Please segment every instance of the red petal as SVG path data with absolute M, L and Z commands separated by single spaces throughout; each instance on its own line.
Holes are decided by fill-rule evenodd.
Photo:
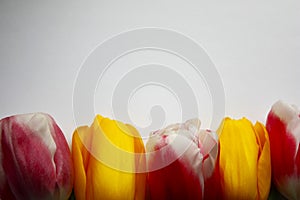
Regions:
M 2 157 L 1 164 L 7 180 L 7 188 L 9 188 L 17 199 L 43 199 L 47 198 L 62 199 L 67 199 L 71 192 L 73 184 L 73 168 L 70 150 L 62 132 L 53 119 L 47 114 L 38 113 L 38 114 L 9 117 L 1 120 L 1 146 Z M 4 198 L 4 194 L 1 190 L 1 198 Z M 47 142 L 49 139 L 53 140 L 51 144 Z M 33 117 L 37 117 L 35 121 L 31 121 Z M 28 123 L 28 120 L 33 123 Z M 4 187 L 2 185 L 0 189 Z
M 190 200 L 198 199 L 202 199 L 202 186 L 199 180 L 198 175 L 193 172 L 192 169 L 187 167 L 177 159 L 176 161 L 169 165 L 163 168 L 149 173 L 149 180 L 148 180 L 150 195 L 150 199 L 156 200 L 175 199 L 173 200 L 192 199 Z
M 296 149 L 298 146 L 295 139 L 292 134 L 288 133 L 286 128 L 286 124 L 277 116 L 271 111 L 268 116 L 266 126 L 267 130 L 269 134 L 270 142 L 271 156 L 272 172 L 274 177 L 278 180 L 284 177 L 293 175 L 295 163 Z
M 1 142 L 3 159 L 3 168 L 5 172 L 12 191 L 17 199 L 28 199 L 33 196 L 39 198 L 45 198 L 45 194 L 53 193 L 55 188 L 55 170 L 52 164 L 51 156 L 48 150 L 38 137 L 32 133 L 29 129 L 15 122 L 14 118 L 7 118 L 2 122 L 2 126 L 6 127 L 2 133 L 2 138 Z
M 1 182 L 0 191 L 0 199 L 7 200 L 5 199 L 10 200 L 15 200 L 15 198 L 6 179 L 7 178 L 1 177 L 2 178 Z M 4 179 L 6 180 L 3 180 Z
M 205 179 L 204 190 L 204 198 L 205 200 L 218 199 L 222 199 L 221 186 L 220 181 L 221 179 L 219 171 L 219 150 L 218 152 L 218 156 L 216 162 L 214 171 L 211 177 L 209 177 L 206 181 Z

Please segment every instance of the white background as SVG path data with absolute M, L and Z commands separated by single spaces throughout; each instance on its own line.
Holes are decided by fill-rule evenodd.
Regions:
M 76 126 L 73 119 L 72 100 L 73 85 L 78 71 L 83 61 L 96 46 L 111 36 L 127 30 L 144 27 L 156 27 L 174 30 L 194 39 L 205 49 L 218 70 L 223 82 L 225 93 L 226 107 L 225 114 L 234 118 L 247 117 L 253 121 L 259 120 L 264 122 L 268 111 L 273 103 L 279 99 L 295 104 L 300 105 L 300 86 L 299 82 L 300 68 L 300 1 L 183 1 L 179 2 L 171 1 L 83 1 L 11 1 L 0 0 L 0 118 L 15 114 L 41 111 L 49 113 L 54 117 L 70 142 L 72 133 Z M 92 123 L 92 119 L 86 119 L 86 124 Z

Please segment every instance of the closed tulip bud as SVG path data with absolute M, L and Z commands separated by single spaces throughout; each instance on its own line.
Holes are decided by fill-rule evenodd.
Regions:
M 142 173 L 145 169 L 145 161 L 144 157 L 145 151 L 143 142 L 137 130 L 133 127 L 129 125 L 97 115 L 93 123 L 90 127 L 86 126 L 80 127 L 76 129 L 73 135 L 72 150 L 72 154 L 74 163 L 75 175 L 75 179 L 74 186 L 75 196 L 77 200 L 92 199 L 103 200 L 118 199 L 142 200 L 145 198 L 146 180 L 146 173 Z
M 271 153 L 272 171 L 272 175 L 273 181 L 278 191 L 288 199 L 300 199 L 300 153 L 299 149 L 300 133 L 300 113 L 299 109 L 295 106 L 291 106 L 279 101 L 273 105 L 271 110 L 268 115 L 267 120 L 266 127 L 269 133 L 270 141 Z
M 147 163 L 149 172 L 148 181 L 150 199 L 156 200 L 163 199 L 202 199 L 204 194 L 204 184 L 206 179 L 212 175 L 214 168 L 218 150 L 218 141 L 217 136 L 215 133 L 208 131 L 200 130 L 200 120 L 194 119 L 181 124 L 170 125 L 164 129 L 156 131 L 151 134 L 146 146 L 147 152 Z
M 270 151 L 268 134 L 263 124 L 258 122 L 253 126 L 251 122 L 245 118 L 238 120 L 233 120 L 229 118 L 225 118 L 217 132 L 219 136 L 219 147 L 220 145 L 218 165 L 221 188 L 222 199 L 267 199 L 269 194 L 271 179 L 271 170 Z
M 46 114 L 40 113 L 34 114 L 26 114 L 13 116 L 5 118 L 0 121 L 0 199 L 55 199 L 59 199 L 63 200 L 68 199 L 71 193 L 73 185 L 73 168 L 70 150 L 62 132 L 52 117 Z

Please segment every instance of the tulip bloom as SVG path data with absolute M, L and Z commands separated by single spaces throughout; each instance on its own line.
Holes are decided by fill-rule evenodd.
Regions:
M 73 168 L 70 150 L 62 132 L 52 117 L 46 114 L 40 113 L 30 114 L 18 115 L 5 118 L 0 121 L 0 179 L 0 199 L 58 199 L 65 200 L 70 196 L 73 186 Z
M 280 101 L 278 101 L 273 105 L 271 110 L 268 115 L 266 126 L 269 133 L 270 140 L 272 169 L 272 173 L 273 181 L 279 192 L 289 199 L 300 199 L 300 153 L 299 149 L 300 133 L 300 113 L 299 109 L 294 106 L 288 105 Z
M 268 134 L 263 124 L 258 122 L 253 126 L 251 122 L 245 118 L 238 120 L 233 120 L 229 118 L 225 118 L 218 130 L 220 150 L 219 151 L 219 172 L 221 188 L 221 192 L 224 199 L 267 199 L 269 194 L 271 179 L 271 170 L 270 151 Z
M 148 179 L 150 199 L 202 199 L 204 191 L 204 183 L 206 178 L 210 177 L 214 169 L 216 159 L 218 150 L 218 141 L 217 136 L 214 132 L 200 130 L 200 121 L 196 119 L 179 124 L 170 125 L 164 129 L 153 132 L 150 137 L 146 145 L 147 153 L 147 162 L 149 173 Z
M 97 115 L 91 127 L 84 126 L 76 129 L 73 135 L 72 152 L 75 174 L 74 188 L 76 199 L 80 200 L 87 199 L 132 199 L 141 200 L 145 198 L 146 173 L 137 173 L 142 172 L 141 167 L 145 168 L 145 163 L 144 155 L 145 151 L 143 143 L 139 134 L 136 129 L 129 125 Z

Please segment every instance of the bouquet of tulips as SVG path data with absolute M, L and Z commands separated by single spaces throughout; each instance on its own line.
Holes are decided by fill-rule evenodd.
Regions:
M 47 114 L 40 113 L 16 115 L 0 120 L 0 200 L 31 199 L 60 199 L 65 200 L 71 198 L 80 200 L 105 199 L 132 199 L 136 200 L 185 199 L 300 199 L 300 152 L 298 153 L 300 137 L 300 112 L 297 108 L 278 101 L 272 107 L 267 117 L 266 126 L 258 121 L 254 124 L 245 118 L 237 120 L 225 117 L 217 130 L 200 129 L 200 120 L 192 119 L 185 122 L 171 125 L 163 129 L 152 132 L 145 146 L 139 133 L 133 126 L 97 115 L 91 125 L 76 128 L 73 134 L 71 150 L 61 130 L 52 117 Z

